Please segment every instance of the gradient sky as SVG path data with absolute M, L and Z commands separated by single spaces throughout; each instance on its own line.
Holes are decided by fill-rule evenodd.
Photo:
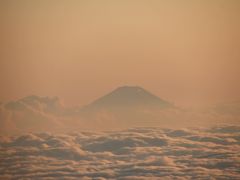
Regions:
M 221 102 L 240 101 L 240 0 L 103 0 L 9 0 L 1 0 L 0 5 L 0 57 L 0 102 L 23 97 L 34 94 L 44 96 L 58 96 L 68 104 L 86 104 L 119 86 L 126 85 L 137 85 L 149 90 L 155 94 L 176 104 L 188 106 L 203 105 Z

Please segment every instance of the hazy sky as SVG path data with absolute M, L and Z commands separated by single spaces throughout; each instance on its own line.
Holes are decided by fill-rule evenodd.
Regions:
M 0 101 L 5 101 L 22 97 L 33 94 L 44 96 L 58 96 L 68 104 L 77 104 L 82 105 L 87 103 L 119 86 L 126 85 L 139 85 L 163 98 L 174 102 L 178 105 L 194 105 L 233 101 L 240 101 L 240 0 L 234 0 L 91 0 L 0 0 Z

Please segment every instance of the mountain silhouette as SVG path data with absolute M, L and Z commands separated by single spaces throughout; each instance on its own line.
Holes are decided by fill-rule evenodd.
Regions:
M 176 108 L 174 105 L 167 101 L 162 99 L 141 87 L 137 86 L 124 86 L 118 88 L 94 101 L 88 105 L 81 108 L 78 112 L 78 116 L 86 120 L 86 122 L 102 122 L 97 124 L 102 128 L 108 127 L 110 123 L 112 127 L 118 126 L 119 127 L 128 127 L 129 125 L 140 126 L 147 125 L 151 125 L 150 121 L 157 122 L 163 121 L 167 121 L 166 116 L 161 114 Z
M 123 86 L 116 89 L 102 97 L 94 101 L 90 104 L 82 108 L 83 111 L 89 111 L 103 109 L 113 110 L 114 109 L 124 109 L 145 108 L 167 108 L 174 107 L 174 105 L 168 102 L 149 92 L 141 87 L 137 86 Z

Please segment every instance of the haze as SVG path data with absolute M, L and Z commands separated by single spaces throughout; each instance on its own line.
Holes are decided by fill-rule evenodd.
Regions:
M 1 48 L 0 73 L 0 101 L 4 102 L 33 94 L 45 96 L 58 96 L 70 105 L 83 105 L 88 103 L 119 86 L 126 85 L 136 85 L 144 87 L 158 95 L 178 105 L 189 106 L 194 106 L 214 104 L 220 102 L 240 101 L 240 68 L 240 3 L 236 0 L 214 0 L 210 1 L 166 0 L 159 1 L 155 0 L 117 0 L 47 1 L 14 0 L 10 1 L 1 0 L 0 4 L 1 24 L 0 34 L 1 38 L 0 44 Z

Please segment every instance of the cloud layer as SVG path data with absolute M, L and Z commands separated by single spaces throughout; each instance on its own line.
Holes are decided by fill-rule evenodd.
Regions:
M 236 126 L 222 126 L 202 129 L 172 129 L 150 128 L 136 128 L 120 131 L 112 131 L 95 133 L 89 132 L 75 132 L 62 134 L 44 133 L 31 133 L 19 136 L 4 136 L 0 137 L 0 179 L 35 179 L 39 178 L 54 179 L 156 179 L 162 178 L 167 179 L 240 179 L 240 127 Z

